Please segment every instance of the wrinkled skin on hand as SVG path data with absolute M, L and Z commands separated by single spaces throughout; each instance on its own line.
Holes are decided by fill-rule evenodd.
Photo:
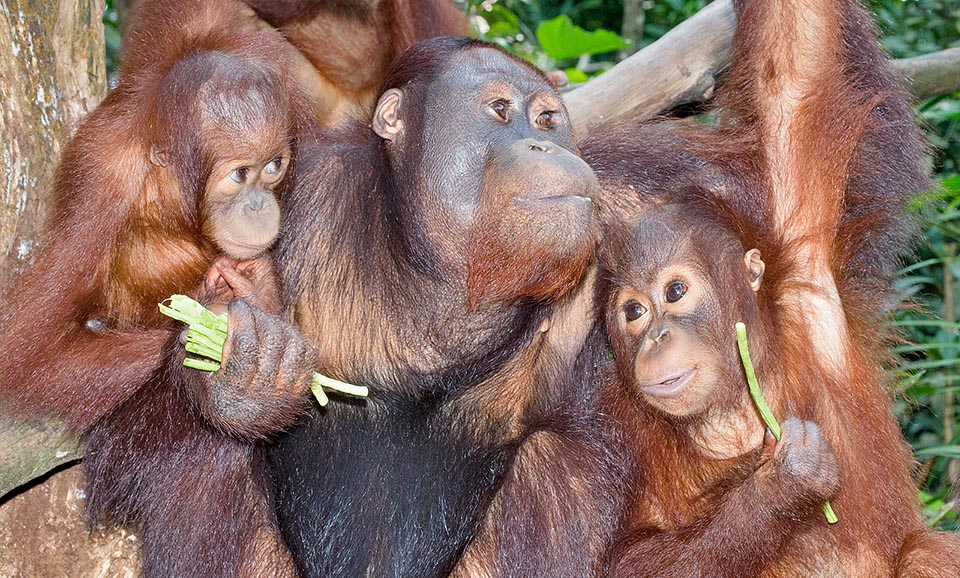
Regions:
M 209 421 L 227 433 L 245 439 L 261 438 L 290 426 L 310 405 L 309 391 L 313 369 L 316 364 L 316 353 L 295 328 L 285 321 L 237 297 L 231 301 L 228 308 L 228 335 L 224 347 L 221 369 L 214 374 L 203 374 L 195 387 L 189 389 L 195 402 Z
M 790 418 L 782 423 L 781 438 L 778 442 L 768 430 L 765 437 L 763 449 L 756 475 L 760 487 L 777 495 L 784 503 L 800 507 L 811 507 L 818 506 L 835 495 L 839 487 L 839 470 L 836 457 L 824 438 L 819 428 L 814 422 Z

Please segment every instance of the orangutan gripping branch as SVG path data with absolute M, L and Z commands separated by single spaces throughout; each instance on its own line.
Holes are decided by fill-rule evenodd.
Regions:
M 884 367 L 890 335 L 886 320 L 896 302 L 889 279 L 913 230 L 904 203 L 928 185 L 921 162 L 923 144 L 905 96 L 877 46 L 869 17 L 856 0 L 744 0 L 737 3 L 739 14 L 732 72 L 719 96 L 721 124 L 646 128 L 619 152 L 586 146 L 587 155 L 609 186 L 640 191 L 634 210 L 620 210 L 625 222 L 610 227 L 604 248 L 603 304 L 616 362 L 616 385 L 607 391 L 601 404 L 618 422 L 634 463 L 620 532 L 608 561 L 613 576 L 960 576 L 960 547 L 954 537 L 924 529 L 910 472 L 911 459 L 890 409 Z M 749 395 L 737 351 L 734 322 L 746 322 L 750 345 L 767 401 L 783 425 L 783 439 L 764 443 L 764 427 Z M 830 526 L 819 506 L 829 497 L 840 521 Z M 639 147 L 654 149 L 668 161 L 653 159 Z

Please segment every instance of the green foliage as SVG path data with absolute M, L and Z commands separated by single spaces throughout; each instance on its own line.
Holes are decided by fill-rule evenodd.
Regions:
M 946 48 L 960 46 L 960 4 L 953 0 L 871 0 L 870 5 L 883 34 L 881 41 L 886 50 L 894 57 L 899 58 L 909 57 L 941 50 Z
M 619 50 L 629 45 L 615 33 L 602 29 L 593 32 L 589 32 L 573 24 L 569 17 L 565 15 L 561 15 L 555 18 L 540 23 L 536 31 L 536 37 L 541 47 L 547 55 L 556 60 L 563 60 L 580 57 L 582 55 L 594 55 Z
M 901 270 L 897 283 L 898 290 L 919 307 L 901 312 L 896 322 L 908 343 L 897 350 L 903 360 L 895 372 L 900 394 L 894 406 L 904 433 L 922 464 L 919 481 L 926 490 L 921 495 L 929 524 L 957 530 L 957 510 L 952 485 L 959 470 L 960 416 L 956 404 L 960 389 L 960 327 L 957 322 L 960 287 L 960 260 L 957 255 L 960 244 L 960 138 L 960 94 L 934 98 L 918 104 L 917 111 L 927 130 L 932 155 L 931 164 L 938 186 L 933 192 L 917 199 L 913 206 L 922 216 L 924 237 L 913 261 Z M 871 5 L 882 33 L 881 43 L 894 58 L 911 57 L 960 45 L 960 6 L 954 0 L 871 0 Z
M 571 82 L 585 82 L 588 78 L 609 66 L 617 51 L 629 46 L 619 35 L 598 25 L 610 16 L 603 13 L 604 3 L 598 1 L 554 4 L 520 0 L 468 0 L 467 7 L 475 27 L 482 37 L 544 69 L 565 69 Z M 588 57 L 601 54 L 608 64 L 591 65 Z M 574 24 L 575 19 L 585 27 Z

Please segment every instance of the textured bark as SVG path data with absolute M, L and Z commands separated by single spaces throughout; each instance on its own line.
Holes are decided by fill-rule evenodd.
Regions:
M 107 88 L 103 56 L 103 34 L 101 20 L 103 0 L 1 0 L 0 5 L 0 129 L 0 156 L 5 174 L 0 184 L 0 291 L 6 292 L 12 278 L 31 258 L 38 230 L 49 199 L 53 174 L 61 145 L 81 117 L 98 103 Z
M 77 459 L 82 452 L 81 443 L 72 435 L 65 431 L 54 422 L 37 421 L 25 423 L 0 415 L 0 439 L 4 445 L 0 447 L 0 491 L 3 495 L 13 490 L 26 481 L 39 477 L 58 466 Z
M 935 96 L 960 92 L 960 48 L 953 48 L 931 54 L 895 61 L 897 67 L 911 83 L 911 91 L 919 100 Z
M 125 531 L 100 528 L 88 530 L 83 519 L 85 488 L 80 468 L 75 467 L 55 474 L 43 482 L 17 494 L 0 507 L 0 576 L 8 578 L 132 578 L 138 575 L 138 560 L 136 536 Z
M 624 0 L 623 5 L 621 36 L 626 40 L 630 41 L 631 45 L 620 51 L 620 57 L 625 58 L 638 51 L 643 38 L 643 33 L 645 21 L 645 10 L 643 6 L 645 0 Z
M 32 260 L 38 235 L 49 205 L 52 181 L 60 149 L 81 118 L 99 102 L 106 90 L 102 24 L 103 0 L 0 0 L 0 207 L 0 307 L 15 275 Z M 83 522 L 83 494 L 80 469 L 74 467 L 37 481 L 0 499 L 0 576 L 15 578 L 92 577 L 133 577 L 136 566 L 133 537 L 118 531 L 88 533 Z M 21 484 L 80 456 L 80 443 L 55 423 L 18 423 L 0 415 L 0 497 Z
M 5 177 L 0 180 L 0 307 L 13 279 L 32 259 L 37 239 L 49 203 L 54 173 L 61 146 L 81 118 L 99 102 L 106 90 L 102 24 L 103 0 L 1 0 L 0 8 L 0 159 Z M 0 495 L 52 467 L 79 456 L 77 443 L 67 441 L 57 424 L 15 424 L 0 418 Z
M 655 42 L 618 64 L 602 75 L 567 93 L 564 97 L 577 134 L 582 137 L 599 124 L 629 118 L 647 118 L 678 105 L 707 99 L 712 95 L 717 77 L 730 63 L 735 17 L 730 0 L 716 0 Z

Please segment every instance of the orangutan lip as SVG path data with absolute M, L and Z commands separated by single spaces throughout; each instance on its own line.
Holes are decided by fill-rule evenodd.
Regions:
M 579 195 L 559 194 L 557 195 L 549 195 L 525 197 L 515 197 L 515 202 L 591 202 L 594 200 L 590 197 Z
M 666 398 L 675 396 L 686 384 L 690 382 L 698 367 L 693 368 L 671 376 L 659 382 L 650 384 L 641 384 L 641 388 L 645 393 L 654 397 Z
M 272 239 L 269 243 L 251 244 L 238 241 L 228 238 L 222 240 L 227 244 L 245 249 L 258 250 L 263 250 L 267 248 L 272 243 Z

